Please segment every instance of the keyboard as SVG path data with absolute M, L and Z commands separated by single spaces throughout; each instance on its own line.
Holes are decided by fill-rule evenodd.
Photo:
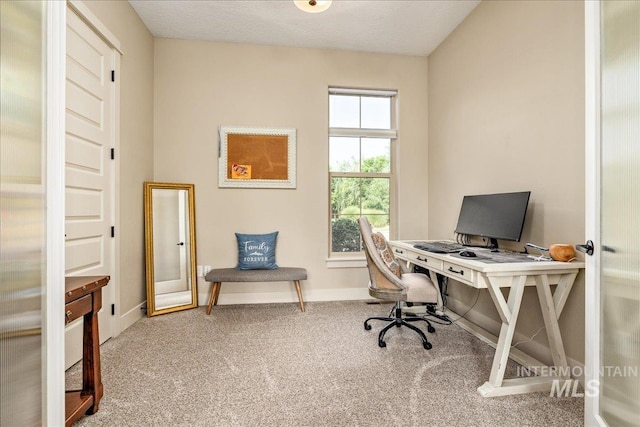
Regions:
M 465 246 L 458 244 L 450 242 L 440 241 L 433 241 L 431 242 L 421 242 L 414 244 L 415 248 L 426 251 L 436 253 L 452 253 L 459 252 L 466 249 Z

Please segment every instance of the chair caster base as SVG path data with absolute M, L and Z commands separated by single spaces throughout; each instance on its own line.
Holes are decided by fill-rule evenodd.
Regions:
M 411 323 L 418 321 L 423 321 L 427 323 L 427 330 L 430 334 L 435 332 L 435 328 L 431 325 L 429 321 L 423 318 L 403 318 L 400 308 L 397 305 L 392 311 L 393 316 L 385 317 L 371 317 L 365 320 L 364 325 L 364 329 L 368 331 L 372 329 L 372 326 L 368 323 L 372 320 L 378 320 L 388 322 L 388 323 L 380 332 L 378 338 L 378 344 L 380 348 L 386 348 L 386 342 L 384 341 L 385 333 L 394 326 L 399 327 L 404 326 L 414 331 L 421 337 L 423 346 L 424 349 L 428 350 L 432 349 L 432 345 L 427 339 L 423 331 Z

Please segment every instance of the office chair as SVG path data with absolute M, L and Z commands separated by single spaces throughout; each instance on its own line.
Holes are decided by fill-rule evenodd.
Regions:
M 396 301 L 388 317 L 370 317 L 364 323 L 365 330 L 371 330 L 370 320 L 379 320 L 389 322 L 380 332 L 378 338 L 378 347 L 387 347 L 384 339 L 386 332 L 394 326 L 398 327 L 405 326 L 414 331 L 422 338 L 423 346 L 427 350 L 432 348 L 423 331 L 411 323 L 419 321 L 427 322 L 427 329 L 430 334 L 436 331 L 428 320 L 421 317 L 402 317 L 402 302 L 437 303 L 438 290 L 428 276 L 420 273 L 403 273 L 383 235 L 379 233 L 373 233 L 370 223 L 366 217 L 360 217 L 358 221 L 366 256 L 370 279 L 368 287 L 370 296 L 378 299 L 388 301 Z

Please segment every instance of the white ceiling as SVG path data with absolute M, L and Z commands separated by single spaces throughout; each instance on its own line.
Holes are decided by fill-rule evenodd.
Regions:
M 291 0 L 209 0 L 187 1 L 159 0 L 128 0 L 152 34 L 156 37 L 205 40 L 241 43 L 335 49 L 409 55 L 428 56 L 464 19 L 479 4 L 480 0 L 378 0 L 374 1 L 358 0 L 334 0 L 330 8 L 324 12 L 312 14 L 299 10 Z

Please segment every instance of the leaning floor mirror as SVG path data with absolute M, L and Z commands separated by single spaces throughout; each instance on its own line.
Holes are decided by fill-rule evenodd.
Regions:
M 147 315 L 153 316 L 197 307 L 196 255 L 194 185 L 190 184 L 144 182 L 146 269 Z

